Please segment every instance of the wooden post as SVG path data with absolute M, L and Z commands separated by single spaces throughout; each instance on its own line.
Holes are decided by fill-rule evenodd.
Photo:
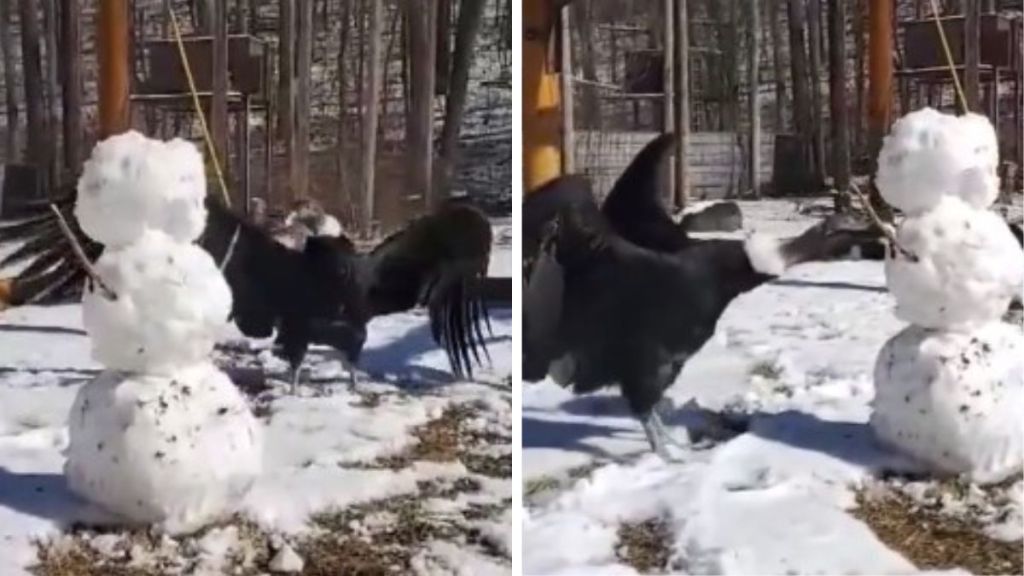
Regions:
M 561 171 L 561 125 L 559 108 L 561 101 L 560 87 L 549 56 L 549 47 L 556 13 L 552 0 L 522 0 L 522 10 L 523 41 L 522 48 L 522 111 L 524 183 L 527 194 L 560 175 Z
M 222 169 L 227 171 L 228 159 L 228 112 L 227 108 L 228 78 L 228 42 L 226 8 L 225 2 L 219 1 L 213 3 L 212 18 L 207 22 L 213 38 L 212 69 L 211 87 L 212 91 L 209 116 L 211 136 L 213 147 L 211 153 L 216 155 Z M 237 205 L 240 199 L 236 197 L 231 202 Z
M 64 158 L 64 165 L 72 177 L 77 176 L 81 164 L 82 128 L 81 106 L 82 94 L 82 83 L 80 25 L 81 12 L 79 0 L 62 0 L 62 11 L 61 24 L 63 41 L 61 58 L 63 62 L 61 83 L 62 87 Z
M 565 5 L 560 11 L 560 88 L 562 95 L 562 173 L 571 174 L 575 172 L 574 104 L 572 81 L 573 76 L 571 30 L 570 23 L 570 5 Z
M 758 0 L 747 0 L 748 12 L 748 41 L 747 64 L 749 93 L 748 98 L 748 116 L 749 120 L 748 137 L 749 152 L 748 157 L 748 172 L 751 194 L 755 197 L 759 195 L 761 134 L 760 103 L 759 52 L 759 35 L 760 29 Z
M 841 192 L 848 190 L 850 179 L 850 147 L 849 143 L 850 133 L 849 128 L 846 84 L 847 70 L 846 29 L 846 0 L 829 0 L 829 82 L 831 133 L 831 172 L 835 189 Z M 841 194 L 835 197 L 836 209 L 845 209 L 849 206 L 848 196 Z
M 979 88 L 980 82 L 979 74 L 980 58 L 980 15 L 981 9 L 980 0 L 967 0 L 964 4 L 965 17 L 964 26 L 964 89 L 966 101 L 960 104 L 966 108 L 963 112 L 980 110 Z M 993 118 L 994 122 L 998 120 Z
M 96 41 L 99 70 L 99 134 L 101 139 L 129 130 L 130 125 L 129 106 L 130 84 L 129 59 L 129 23 L 128 0 L 105 0 L 98 5 Z
M 375 170 L 379 101 L 383 72 L 382 52 L 383 0 L 369 0 L 370 8 L 369 52 L 368 79 L 365 86 L 363 125 L 363 148 L 361 176 L 363 200 L 362 205 L 361 224 L 364 235 L 369 236 L 372 232 L 375 198 Z
M 663 73 L 663 131 L 667 133 L 675 130 L 675 45 L 674 0 L 663 0 L 662 24 L 663 28 L 663 58 L 664 62 Z M 677 193 L 675 189 L 675 159 L 674 155 L 667 162 L 664 184 L 665 194 L 668 205 L 674 208 L 681 208 L 676 205 Z
M 678 96 L 677 107 L 674 118 L 677 141 L 675 160 L 674 184 L 676 199 L 675 205 L 679 208 L 685 207 L 689 202 L 690 188 L 690 178 L 688 160 L 690 137 L 689 52 L 690 45 L 689 34 L 688 0 L 675 0 L 674 11 L 674 57 L 676 70 L 675 77 L 675 92 Z
M 291 157 L 292 166 L 290 170 L 291 182 L 291 199 L 305 198 L 309 195 L 310 145 L 311 69 L 312 65 L 312 46 L 315 33 L 313 29 L 313 0 L 296 0 L 297 24 L 295 32 L 296 66 L 296 91 L 294 105 L 294 148 Z

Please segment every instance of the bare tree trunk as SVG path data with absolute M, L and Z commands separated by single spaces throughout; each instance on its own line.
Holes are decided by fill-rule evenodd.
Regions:
M 435 58 L 436 62 L 435 85 L 436 94 L 440 95 L 449 93 L 449 84 L 451 72 L 451 38 L 452 34 L 451 25 L 453 4 L 455 0 L 436 0 L 437 4 L 436 31 L 436 49 Z
M 866 46 L 865 42 L 867 31 L 865 25 L 866 14 L 864 12 L 864 0 L 851 0 L 853 7 L 853 31 L 855 42 L 855 69 L 854 74 L 855 116 L 853 124 L 854 132 L 854 146 L 855 154 L 859 157 L 862 153 L 865 142 L 864 124 L 867 114 L 865 91 L 865 56 Z
M 759 195 L 760 170 L 761 127 L 760 114 L 759 43 L 759 34 L 760 30 L 758 0 L 747 0 L 748 14 L 748 43 L 747 57 L 748 87 L 749 91 L 748 98 L 749 135 L 748 140 L 749 149 L 748 156 L 748 174 L 751 193 L 755 196 Z
M 832 130 L 831 139 L 831 171 L 835 189 L 841 192 L 848 190 L 850 180 L 850 161 L 848 109 L 846 85 L 847 74 L 846 25 L 846 0 L 829 0 L 829 45 L 830 117 Z M 844 210 L 849 207 L 848 195 L 839 194 L 835 196 L 836 210 Z
M 368 38 L 369 48 L 369 62 L 366 68 L 369 76 L 368 80 L 365 84 L 363 131 L 362 184 L 363 201 L 362 205 L 361 224 L 364 234 L 369 235 L 372 231 L 375 197 L 375 164 L 377 143 L 378 109 L 383 72 L 382 52 L 383 0 L 370 0 L 370 21 Z
M 422 196 L 429 207 L 436 207 L 439 200 L 431 191 L 434 79 L 436 68 L 434 53 L 437 47 L 436 39 L 433 35 L 437 28 L 434 18 L 436 14 L 436 2 L 432 0 L 405 0 L 403 4 L 408 25 L 410 56 L 410 115 L 407 119 L 406 147 L 408 171 L 407 194 Z
M 310 162 L 309 158 L 310 138 L 310 122 L 312 47 L 314 34 L 313 25 L 313 0 L 297 0 L 296 54 L 297 58 L 297 96 L 295 104 L 295 149 L 292 157 L 293 165 L 291 172 L 292 180 L 292 199 L 308 197 Z
M 228 44 L 226 6 L 224 2 L 215 2 L 211 17 L 208 22 L 209 30 L 213 37 L 212 72 L 211 87 L 212 91 L 209 114 L 211 137 L 213 144 L 213 149 L 222 171 L 226 173 L 228 161 L 228 114 L 227 105 L 228 79 Z M 237 197 L 231 199 L 234 205 L 240 204 L 241 199 Z
M 196 28 L 200 33 L 212 35 L 215 27 L 216 14 L 214 12 L 215 8 L 215 4 L 224 2 L 227 0 L 192 0 L 192 4 L 193 20 Z
M 809 47 L 812 118 L 811 134 L 813 146 L 815 175 L 815 179 L 820 182 L 826 170 L 824 135 L 823 106 L 821 72 L 823 68 L 821 49 L 821 0 L 807 0 L 808 43 Z
M 675 100 L 676 96 L 675 83 L 675 47 L 674 0 L 663 0 L 660 4 L 660 27 L 662 31 L 663 58 L 664 62 L 663 71 L 662 128 L 665 133 L 673 132 L 675 128 Z M 674 156 L 667 161 L 665 173 L 662 178 L 666 205 L 676 208 L 675 175 L 675 160 Z
M 339 48 L 337 57 L 338 75 L 338 95 L 339 109 L 337 123 L 337 166 L 339 186 L 342 196 L 348 192 L 347 166 L 345 142 L 347 138 L 347 127 L 348 115 L 347 98 L 348 90 L 346 80 L 348 76 L 345 66 L 351 16 L 351 3 L 346 1 L 342 5 L 342 11 L 339 42 Z
M 570 4 L 573 11 L 572 20 L 580 40 L 578 53 L 582 75 L 587 80 L 596 81 L 597 77 L 594 48 L 592 13 L 593 8 L 590 2 L 582 1 Z M 601 123 L 599 98 L 595 86 L 584 84 L 581 91 L 583 120 L 577 124 L 590 128 L 600 128 Z
M 286 199 L 294 199 L 293 181 L 294 182 L 293 166 L 295 150 L 295 72 L 295 41 L 296 19 L 294 0 L 281 0 L 279 7 L 279 85 L 277 113 L 278 111 L 278 136 L 284 142 L 285 164 Z
M 46 50 L 46 100 L 48 121 L 47 125 L 48 131 L 47 138 L 50 143 L 50 154 L 48 158 L 48 168 L 51 182 L 53 186 L 59 185 L 60 179 L 59 143 L 60 137 L 59 121 L 60 113 L 60 92 L 58 75 L 57 38 L 58 40 L 57 4 L 58 0 L 43 0 Z
M 561 109 L 562 121 L 562 169 L 563 173 L 571 174 L 575 172 L 574 104 L 574 95 L 572 77 L 572 52 L 570 10 L 569 6 L 564 6 L 559 12 L 559 30 L 560 90 L 562 101 Z
M 18 145 L 19 112 L 16 85 L 15 53 L 10 31 L 11 27 L 11 3 L 7 1 L 0 1 L 0 52 L 2 52 L 4 72 L 5 96 L 7 129 L 5 147 L 8 161 L 17 161 L 20 157 Z
M 459 133 L 461 126 L 468 93 L 469 74 L 473 59 L 476 42 L 483 16 L 484 0 L 462 0 L 459 13 L 452 63 L 451 79 L 446 103 L 445 116 L 440 139 L 440 160 L 438 168 L 438 176 L 440 180 L 437 184 L 438 195 L 449 193 L 448 187 L 454 175 L 454 169 L 457 159 Z
M 787 0 L 788 4 L 791 79 L 793 96 L 793 122 L 798 138 L 801 143 L 802 155 L 807 163 L 811 164 L 810 111 L 810 99 L 808 95 L 808 82 L 807 63 L 804 36 L 805 15 L 802 0 Z
M 43 84 L 40 48 L 40 30 L 35 0 L 19 0 L 20 14 L 22 54 L 22 65 L 28 134 L 28 159 L 34 165 L 40 168 L 45 167 L 48 160 L 46 141 L 46 121 L 43 109 Z
M 687 0 L 675 0 L 674 18 L 675 26 L 674 35 L 676 74 L 675 73 L 676 86 L 675 93 L 679 95 L 678 106 L 675 116 L 677 139 L 675 169 L 675 182 L 676 206 L 682 208 L 688 204 L 690 191 L 690 179 L 688 159 L 690 137 L 689 62 L 690 43 L 688 4 Z
M 76 0 L 62 0 L 62 56 L 63 120 L 64 164 L 73 179 L 78 173 L 81 165 L 82 129 L 81 107 L 82 93 L 80 1 Z
M 773 67 L 775 88 L 774 129 L 777 134 L 785 131 L 786 89 L 786 82 L 785 65 L 782 50 L 784 41 L 781 24 L 779 0 L 770 0 L 766 6 L 769 12 L 773 62 Z
M 980 79 L 979 75 L 980 55 L 980 0 L 972 0 L 965 3 L 964 40 L 963 48 L 964 60 L 964 96 L 967 101 L 960 104 L 967 111 L 979 111 L 979 93 Z

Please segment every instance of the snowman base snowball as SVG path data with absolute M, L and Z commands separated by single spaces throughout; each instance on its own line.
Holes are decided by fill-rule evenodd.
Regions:
M 70 445 L 64 471 L 71 491 L 133 525 L 151 524 L 169 533 L 189 532 L 233 513 L 261 469 L 260 427 L 242 396 L 226 375 L 209 364 L 193 366 L 172 377 L 105 372 L 79 390 L 69 417 Z
M 1019 472 L 1024 462 L 1024 422 L 1018 414 L 1024 398 L 1024 335 L 1013 325 L 995 322 L 969 333 L 934 330 L 911 325 L 888 341 L 880 351 L 875 368 L 876 394 L 870 424 L 881 443 L 913 457 L 930 468 L 944 474 L 963 475 L 980 484 L 996 483 Z

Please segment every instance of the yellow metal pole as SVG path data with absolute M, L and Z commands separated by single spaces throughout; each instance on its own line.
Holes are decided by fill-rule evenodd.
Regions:
M 560 175 L 561 171 L 561 103 L 559 77 L 553 70 L 551 43 L 557 8 L 552 0 L 523 0 L 524 41 L 522 50 L 523 68 L 522 112 L 524 181 L 527 194 Z

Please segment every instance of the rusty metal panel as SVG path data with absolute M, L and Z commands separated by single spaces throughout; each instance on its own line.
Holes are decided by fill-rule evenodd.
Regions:
M 146 66 L 136 92 L 143 94 L 164 94 L 189 93 L 189 87 L 185 73 L 180 61 L 179 50 L 175 41 L 166 39 L 147 42 L 144 48 Z M 246 35 L 230 35 L 228 48 L 229 90 L 253 96 L 266 96 L 266 48 L 259 39 Z M 198 91 L 209 92 L 212 87 L 212 56 L 213 46 L 212 37 L 190 37 L 183 39 Z
M 915 69 L 941 67 L 948 65 L 937 27 L 933 19 L 902 22 L 904 34 L 904 69 Z M 1011 20 L 999 14 L 983 14 L 980 21 L 981 35 L 981 65 L 1009 68 L 1014 60 L 1014 44 L 1011 32 Z M 940 19 L 956 65 L 962 65 L 964 60 L 964 16 L 952 16 Z

